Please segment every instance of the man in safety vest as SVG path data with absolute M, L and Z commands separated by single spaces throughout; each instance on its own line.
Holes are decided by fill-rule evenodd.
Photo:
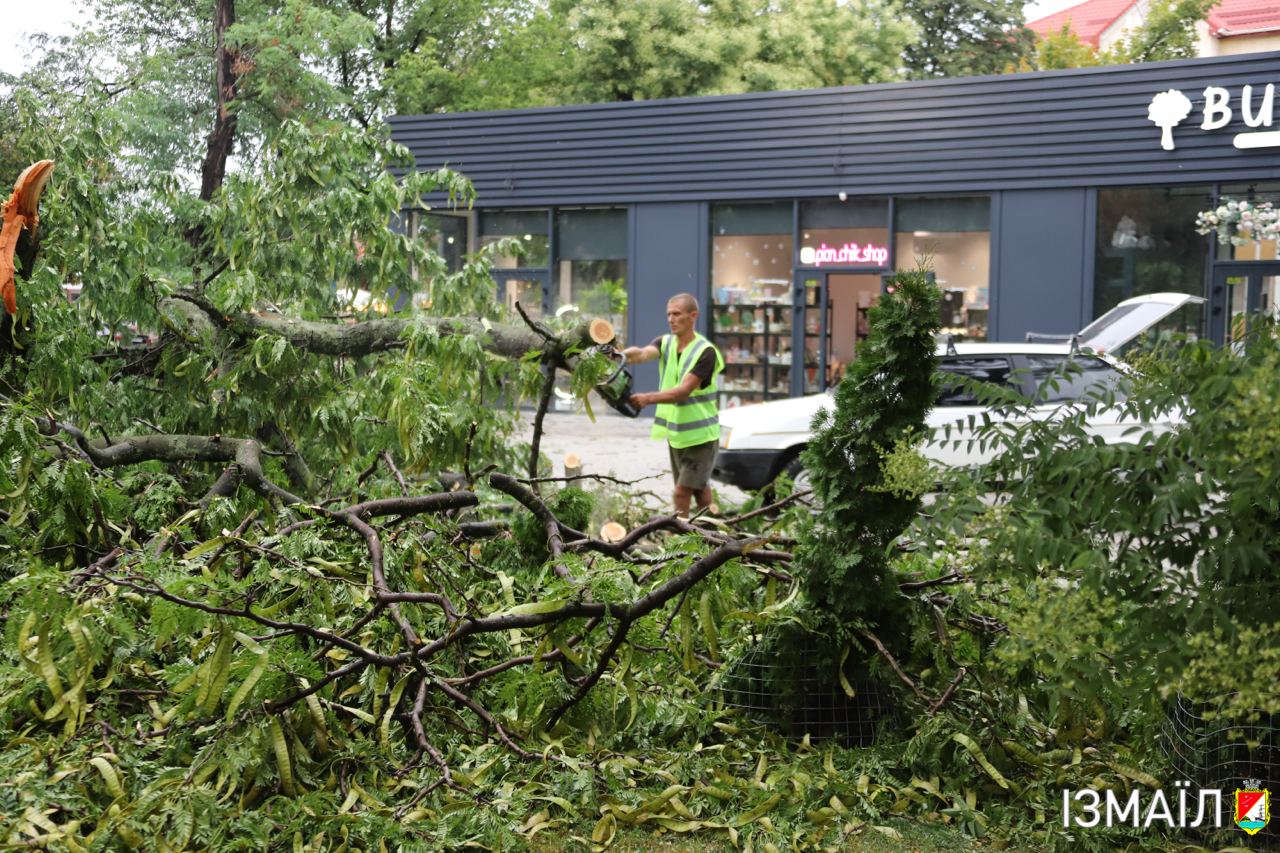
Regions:
M 646 346 L 627 348 L 624 352 L 629 363 L 639 363 L 659 359 L 660 386 L 657 392 L 633 394 L 630 401 L 638 408 L 657 403 L 651 438 L 667 440 L 675 484 L 674 503 L 677 515 L 687 516 L 694 497 L 699 507 L 715 511 L 710 483 L 720 434 L 716 380 L 724 367 L 724 360 L 717 348 L 694 329 L 699 305 L 692 295 L 683 293 L 669 299 L 666 309 L 671 334 L 660 336 Z

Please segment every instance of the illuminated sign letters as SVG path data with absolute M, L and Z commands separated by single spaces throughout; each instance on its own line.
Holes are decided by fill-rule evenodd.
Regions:
M 871 244 L 846 243 L 838 248 L 822 243 L 817 247 L 805 246 L 800 249 L 800 261 L 802 265 L 819 267 L 825 264 L 848 265 L 864 264 L 868 265 L 883 266 L 887 264 L 889 253 L 888 248 Z

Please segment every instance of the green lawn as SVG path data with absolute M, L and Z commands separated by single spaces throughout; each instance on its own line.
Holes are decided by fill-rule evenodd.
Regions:
M 849 853 L 951 853 L 967 851 L 988 851 L 1002 849 L 1011 853 L 1028 853 L 1029 848 L 1002 847 L 990 841 L 976 841 L 951 828 L 900 820 L 889 820 L 884 823 L 898 833 L 900 837 L 894 838 L 868 827 L 849 837 L 840 849 Z M 621 828 L 609 849 L 613 853 L 737 853 L 738 849 L 723 834 L 701 833 L 691 836 L 658 833 L 640 828 Z M 588 842 L 592 827 L 585 825 L 572 831 L 553 836 L 538 835 L 526 848 L 531 853 L 585 853 L 593 848 Z

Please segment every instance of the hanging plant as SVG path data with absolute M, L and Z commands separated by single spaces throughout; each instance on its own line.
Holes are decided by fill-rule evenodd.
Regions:
M 1219 244 L 1241 246 L 1257 241 L 1280 239 L 1280 211 L 1276 210 L 1271 202 L 1258 203 L 1232 200 L 1224 197 L 1221 204 L 1214 209 L 1197 214 L 1196 232 L 1203 235 L 1216 234 Z

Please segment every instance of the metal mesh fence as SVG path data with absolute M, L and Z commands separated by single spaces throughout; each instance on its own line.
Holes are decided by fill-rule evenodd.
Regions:
M 854 692 L 851 698 L 843 688 L 833 665 L 820 669 L 815 662 L 821 657 L 816 648 L 792 650 L 783 658 L 761 646 L 757 646 L 725 667 L 719 679 L 718 699 L 725 707 L 735 709 L 746 719 L 767 727 L 788 738 L 799 740 L 807 734 L 813 742 L 833 740 L 847 747 L 872 745 L 885 733 L 897 728 L 900 722 L 899 709 L 892 692 L 881 682 L 856 671 L 853 662 L 845 663 L 845 679 Z
M 1178 778 L 1189 780 L 1194 788 L 1222 790 L 1225 828 L 1205 831 L 1201 837 L 1216 844 L 1229 844 L 1247 849 L 1280 851 L 1280 819 L 1275 818 L 1274 809 L 1280 790 L 1280 715 L 1256 709 L 1231 720 L 1219 718 L 1212 707 L 1177 695 L 1171 705 L 1162 739 L 1166 755 Z M 1263 830 L 1251 837 L 1234 825 L 1234 791 L 1246 788 L 1246 780 L 1255 780 L 1271 793 L 1273 818 Z

